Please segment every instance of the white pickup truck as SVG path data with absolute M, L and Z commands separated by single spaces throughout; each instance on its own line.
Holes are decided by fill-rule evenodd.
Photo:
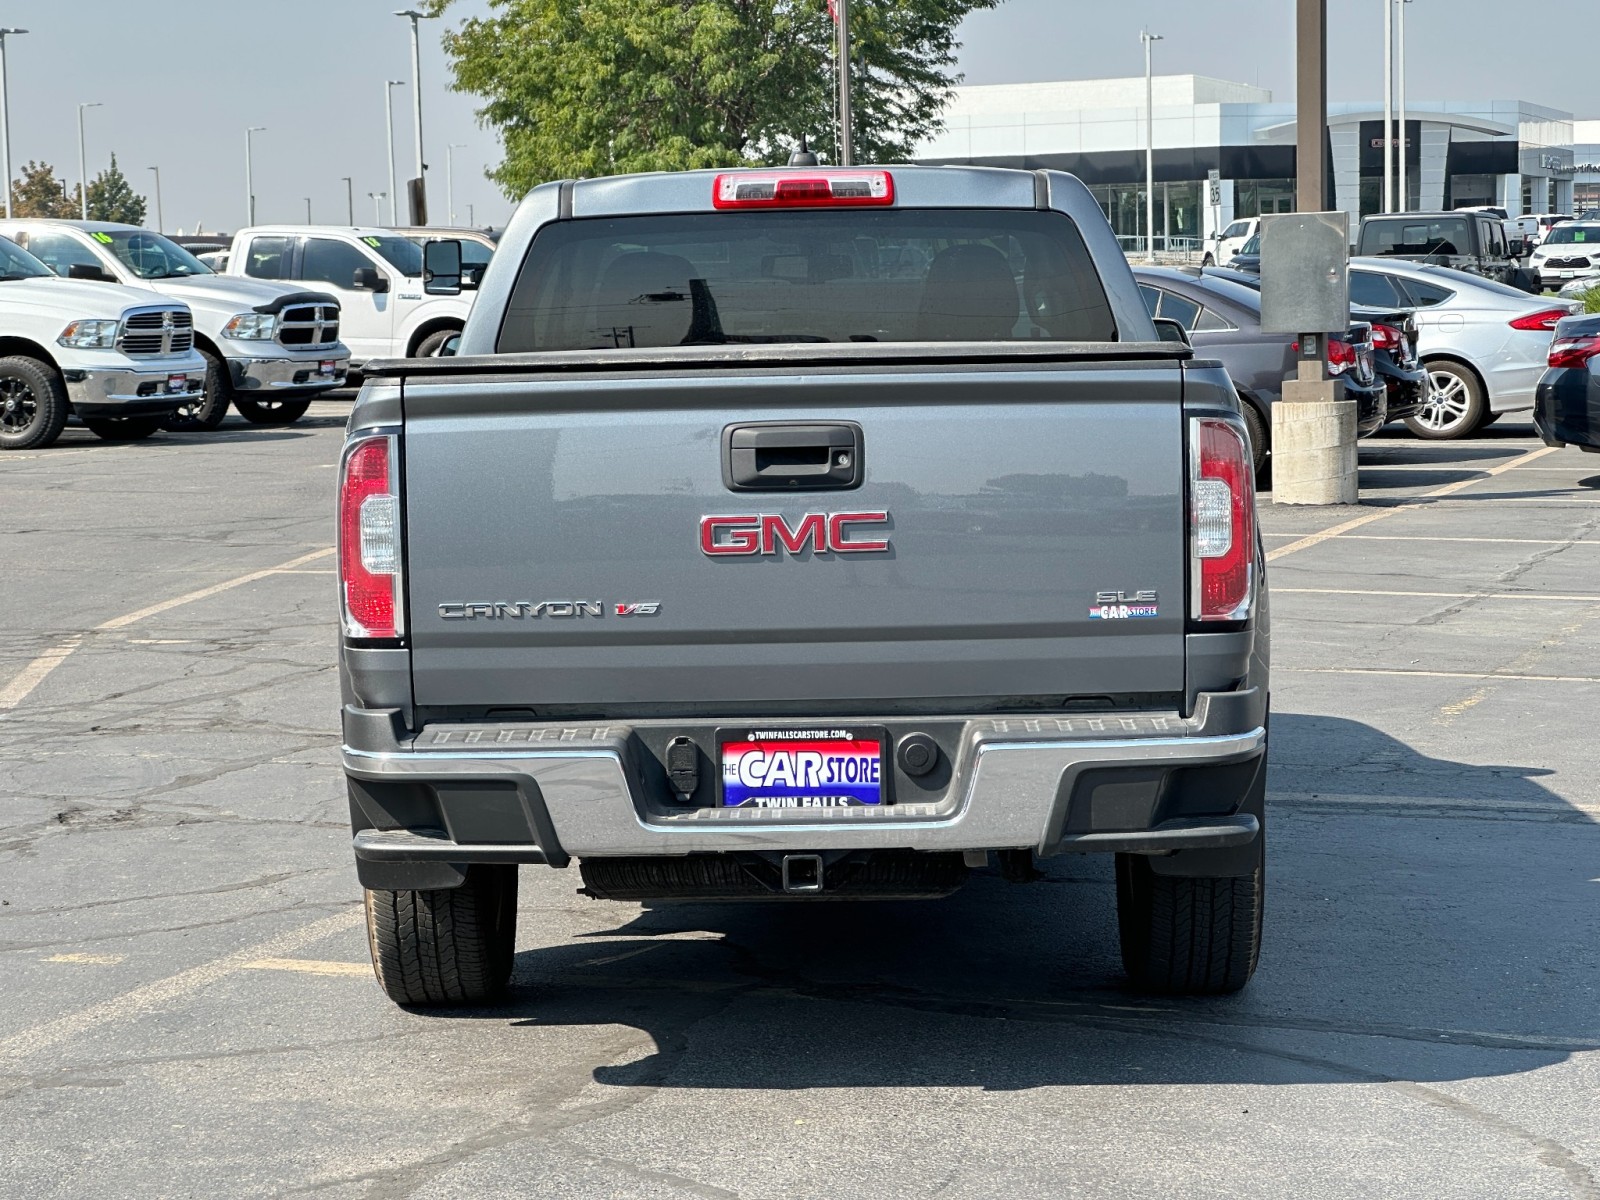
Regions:
M 231 278 L 215 273 L 188 250 L 159 233 L 124 224 L 31 218 L 0 221 L 0 234 L 15 240 L 59 276 L 119 283 L 187 303 L 194 313 L 196 346 L 208 364 L 205 392 L 182 405 L 166 427 L 186 431 L 217 429 L 231 405 L 245 420 L 262 425 L 286 424 L 300 418 L 317 395 L 345 383 L 350 352 L 340 341 L 339 301 L 324 291 L 309 291 L 289 285 Z
M 185 402 L 204 393 L 207 362 L 193 347 L 193 317 L 187 305 L 111 284 L 57 278 L 44 264 L 7 239 L 0 237 L 0 450 L 27 450 L 47 446 L 59 438 L 70 410 L 98 436 L 109 441 L 130 441 L 150 436 Z
M 298 284 L 334 293 L 343 308 L 343 339 L 349 347 L 354 368 L 372 359 L 432 357 L 464 327 L 472 305 L 472 294 L 442 297 L 423 292 L 423 249 L 413 238 L 382 228 L 311 226 L 256 226 L 236 233 L 228 264 L 229 275 Z

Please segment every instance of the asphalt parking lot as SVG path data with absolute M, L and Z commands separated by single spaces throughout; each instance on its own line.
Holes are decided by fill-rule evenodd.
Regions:
M 0 646 L 0 1195 L 24 1197 L 917 1197 L 1600 1197 L 1600 788 L 1592 734 L 1600 684 L 1600 459 L 1545 448 L 1511 417 L 1467 443 L 1427 444 L 1392 435 L 1362 445 L 1364 505 L 1358 510 L 1262 510 L 1272 568 L 1275 662 L 1267 929 L 1260 974 L 1236 998 L 1172 1002 L 1130 994 L 1119 979 L 1110 860 L 1048 859 L 1044 881 L 1019 887 L 984 873 L 953 899 L 923 905 L 645 908 L 576 896 L 576 872 L 524 869 L 513 1000 L 498 1009 L 423 1015 L 398 1011 L 375 989 L 366 956 L 338 762 L 331 487 L 346 404 L 335 399 L 286 430 L 251 429 L 232 416 L 217 435 L 110 446 L 74 428 L 52 450 L 0 457 L 4 620 Z

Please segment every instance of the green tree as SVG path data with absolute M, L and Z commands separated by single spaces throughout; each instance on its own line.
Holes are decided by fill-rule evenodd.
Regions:
M 784 162 L 803 135 L 825 161 L 835 160 L 833 26 L 826 0 L 490 0 L 492 16 L 469 19 L 443 38 L 459 90 L 485 99 L 478 116 L 501 133 L 506 158 L 490 176 L 513 198 L 552 178 Z M 972 11 L 994 7 L 1001 0 L 857 0 L 851 5 L 853 142 L 857 162 L 903 162 L 921 140 L 938 128 L 955 76 L 956 25 Z M 429 0 L 434 14 L 443 14 L 453 0 Z
M 81 215 L 79 192 L 75 186 L 69 195 L 63 181 L 58 178 L 52 164 L 30 161 L 21 168 L 21 178 L 11 182 L 13 213 L 15 217 L 55 218 L 75 218 Z
M 144 197 L 135 193 L 119 167 L 114 152 L 108 167 L 90 181 L 87 194 L 89 219 L 138 225 L 144 224 L 148 204 Z

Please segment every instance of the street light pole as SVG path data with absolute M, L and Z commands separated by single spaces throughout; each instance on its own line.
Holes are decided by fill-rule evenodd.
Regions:
M 850 5 L 848 0 L 835 0 L 837 27 L 836 51 L 838 80 L 839 131 L 839 165 L 848 166 L 853 165 L 853 122 L 851 100 L 850 28 L 849 21 Z
M 103 106 L 102 102 L 91 102 L 78 104 L 78 119 L 80 174 L 80 193 L 81 219 L 88 221 L 87 185 L 84 122 L 84 113 L 87 108 Z
M 392 103 L 392 87 L 404 85 L 404 81 L 386 80 L 385 85 L 386 140 L 387 147 L 391 225 L 398 225 L 396 206 L 398 196 L 393 128 Z
M 1406 5 L 1413 0 L 1399 0 L 1398 51 L 1398 95 L 1397 99 L 1399 127 L 1398 141 L 1399 147 L 1398 185 L 1398 211 L 1404 213 L 1410 210 L 1409 193 L 1408 130 L 1406 91 Z
M 12 217 L 12 201 L 8 82 L 6 58 L 6 40 L 8 36 L 26 34 L 28 30 L 17 28 L 0 28 L 0 168 L 4 171 L 5 185 L 4 211 L 7 219 Z
M 453 197 L 453 150 L 457 148 L 467 148 L 468 144 L 451 144 L 447 146 L 447 205 L 448 223 L 452 226 L 456 225 L 456 215 Z
M 312 213 L 312 199 L 309 197 L 304 198 L 306 206 L 306 222 L 309 226 L 314 223 Z
M 1140 36 L 1144 47 L 1146 94 L 1146 180 L 1147 202 L 1147 258 L 1154 261 L 1154 214 L 1155 210 L 1153 156 L 1154 143 L 1153 126 L 1153 94 L 1152 43 L 1165 39 L 1160 35 L 1153 35 L 1147 30 L 1142 30 Z
M 162 205 L 160 175 L 159 166 L 152 166 L 148 168 L 154 172 L 155 178 L 155 193 L 157 222 L 158 232 L 164 233 L 164 219 Z
M 246 133 L 246 174 L 247 196 L 247 224 L 253 226 L 256 222 L 256 204 L 253 189 L 253 171 L 252 136 L 254 132 L 264 131 L 267 127 L 248 127 Z
M 394 15 L 405 17 L 410 21 L 411 29 L 414 105 L 414 133 L 416 168 L 416 176 L 420 193 L 420 206 L 423 211 L 419 214 L 413 214 L 414 223 L 426 224 L 426 186 L 423 135 L 423 124 L 420 70 L 420 42 L 419 21 L 426 15 L 414 9 L 395 11 Z
M 352 177 L 341 177 L 341 181 L 345 182 L 347 186 L 347 210 L 348 224 L 353 227 L 355 225 L 354 218 L 353 195 L 353 182 Z
M 1393 147 L 1394 121 L 1394 31 L 1393 26 L 1394 0 L 1382 0 L 1384 7 L 1384 130 L 1382 139 L 1384 160 L 1383 175 L 1382 212 L 1386 214 L 1393 211 L 1394 166 Z
M 375 223 L 381 225 L 381 202 L 388 194 L 384 192 L 369 192 L 369 197 L 374 201 Z

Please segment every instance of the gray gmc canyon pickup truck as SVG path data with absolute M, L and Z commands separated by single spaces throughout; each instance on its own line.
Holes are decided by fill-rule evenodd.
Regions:
M 401 1005 L 457 1004 L 495 998 L 512 974 L 518 865 L 578 866 L 587 895 L 621 900 L 806 900 L 940 896 L 985 864 L 1020 882 L 1034 877 L 1033 856 L 1114 853 L 1122 956 L 1136 987 L 1189 994 L 1238 990 L 1257 964 L 1263 899 L 1269 621 L 1249 448 L 1236 393 L 1220 367 L 1159 336 L 1100 208 L 1079 180 L 1056 172 L 896 167 L 682 173 L 553 183 L 532 191 L 505 232 L 454 357 L 369 364 L 341 460 L 339 518 L 344 764 L 373 961 L 380 986 Z M 428 287 L 450 289 L 450 243 L 432 244 Z

